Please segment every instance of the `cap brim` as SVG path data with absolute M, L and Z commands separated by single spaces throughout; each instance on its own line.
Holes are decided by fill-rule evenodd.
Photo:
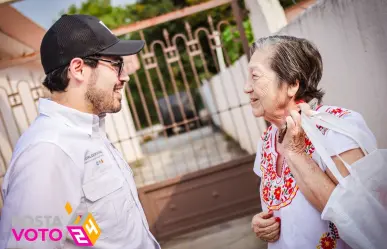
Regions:
M 124 56 L 136 54 L 140 52 L 143 48 L 145 44 L 146 43 L 142 40 L 120 40 L 120 41 L 104 50 L 99 52 L 99 54 L 103 55 L 120 56 Z

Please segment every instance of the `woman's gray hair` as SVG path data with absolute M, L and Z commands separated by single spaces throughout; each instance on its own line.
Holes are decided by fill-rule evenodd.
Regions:
M 320 104 L 324 94 L 324 93 L 318 86 L 322 76 L 323 67 L 321 55 L 315 45 L 305 39 L 289 36 L 282 36 L 276 35 L 261 38 L 255 42 L 253 44 L 250 51 L 250 58 L 255 51 L 264 47 L 271 47 L 274 49 L 271 58 L 271 68 L 277 75 L 281 83 L 285 82 L 291 85 L 296 84 L 297 79 L 299 82 L 299 89 L 295 97 L 296 100 L 303 100 L 308 102 L 314 98 L 317 98 Z

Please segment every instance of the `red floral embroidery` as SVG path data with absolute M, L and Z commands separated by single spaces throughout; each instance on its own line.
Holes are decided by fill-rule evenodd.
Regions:
M 341 118 L 341 117 L 345 117 L 344 116 L 351 113 L 349 110 L 342 108 L 338 107 L 332 108 L 334 107 L 329 107 L 324 111 L 326 112 L 334 115 Z M 318 125 L 317 124 L 317 128 L 325 135 L 328 129 Z
M 277 187 L 275 190 L 274 194 L 276 199 L 279 200 L 280 200 L 281 194 L 281 187 Z
M 285 186 L 288 191 L 292 186 L 292 183 L 295 181 L 291 178 L 288 178 L 285 183 Z
M 329 233 L 336 239 L 340 239 L 340 238 L 337 227 L 333 224 L 335 223 L 329 222 L 329 227 L 330 231 Z
M 262 192 L 263 192 L 263 198 L 266 202 L 269 201 L 269 197 L 268 199 L 269 195 L 269 189 L 266 185 L 266 188 L 265 186 Z
M 339 117 L 340 117 L 348 113 L 349 113 L 349 111 L 341 108 L 337 108 L 330 110 L 329 113 L 333 114 Z
M 332 249 L 336 248 L 337 243 L 336 241 L 330 233 L 324 233 L 321 237 L 319 243 L 316 248 L 319 249 Z
M 272 129 L 272 126 L 269 126 L 268 128 L 263 134 L 261 138 L 263 141 L 268 141 L 270 137 Z
M 263 143 L 261 154 L 261 169 L 262 173 L 261 190 L 261 195 L 263 200 L 270 209 L 277 210 L 290 204 L 292 200 L 295 196 L 298 190 L 298 187 L 294 178 L 286 162 L 284 162 L 282 175 L 278 177 L 276 170 L 277 159 L 278 155 L 275 151 L 273 142 L 274 140 L 275 132 L 272 128 L 271 125 L 262 137 Z M 308 139 L 306 142 L 308 144 L 306 152 L 310 155 L 314 152 L 314 148 Z
M 336 226 L 331 222 L 329 222 L 329 232 L 323 234 L 320 239 L 318 246 L 317 244 L 317 249 L 332 249 L 336 248 L 337 242 L 338 238 L 339 240 L 339 235 Z

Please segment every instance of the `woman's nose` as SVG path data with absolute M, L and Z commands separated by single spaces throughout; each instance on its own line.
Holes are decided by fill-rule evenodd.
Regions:
M 247 94 L 251 93 L 253 90 L 251 85 L 249 81 L 246 81 L 245 85 L 244 86 L 244 92 Z

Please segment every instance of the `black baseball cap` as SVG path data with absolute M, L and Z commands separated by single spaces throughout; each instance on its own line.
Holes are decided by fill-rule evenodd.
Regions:
M 144 46 L 145 42 L 141 40 L 120 40 L 108 29 L 104 23 L 94 16 L 93 15 L 64 15 L 52 25 L 43 38 L 40 50 L 42 65 L 46 74 L 54 70 L 70 63 L 72 59 L 78 57 L 83 58 L 92 55 L 125 56 L 139 53 Z

